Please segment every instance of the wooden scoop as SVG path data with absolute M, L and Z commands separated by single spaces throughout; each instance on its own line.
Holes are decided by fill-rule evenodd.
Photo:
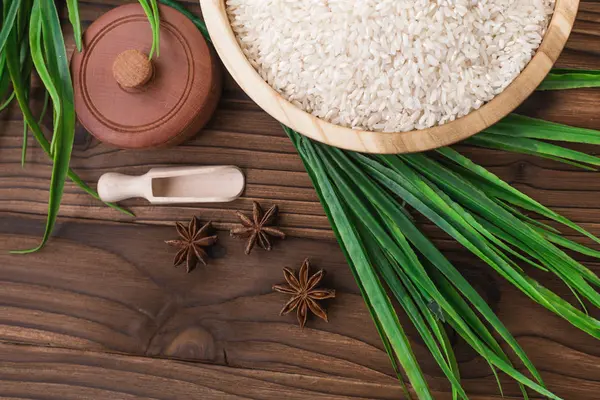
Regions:
M 230 202 L 239 197 L 245 188 L 245 179 L 241 170 L 234 166 L 213 166 L 209 167 L 194 167 L 154 168 L 144 175 L 140 176 L 132 176 L 116 173 L 105 173 L 98 182 L 98 192 L 101 199 L 106 202 L 116 202 L 130 198 L 137 197 L 144 197 L 153 204 L 204 203 Z

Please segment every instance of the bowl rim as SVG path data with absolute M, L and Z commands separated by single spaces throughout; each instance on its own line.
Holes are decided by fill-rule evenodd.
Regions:
M 335 147 L 366 153 L 393 154 L 408 153 L 425 151 L 449 145 L 468 138 L 494 124 L 509 114 L 531 95 L 550 71 L 565 46 L 573 27 L 579 6 L 580 0 L 556 0 L 555 10 L 541 44 L 532 59 L 524 69 L 503 92 L 481 107 L 460 118 L 445 124 L 425 129 L 406 132 L 375 132 L 353 129 L 333 124 L 307 113 L 285 99 L 263 79 L 247 59 L 238 43 L 226 13 L 225 0 L 200 0 L 203 15 L 214 46 L 225 67 L 245 93 L 264 110 L 281 123 L 310 138 Z

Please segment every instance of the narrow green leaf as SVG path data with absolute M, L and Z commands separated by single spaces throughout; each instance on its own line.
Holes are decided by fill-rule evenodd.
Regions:
M 15 95 L 14 90 L 11 90 L 9 95 L 10 83 L 10 76 L 6 68 L 6 53 L 1 51 L 0 56 L 0 100 L 5 99 L 0 104 L 0 111 L 5 110 L 14 99 Z
M 7 99 L 2 103 L 0 103 L 0 111 L 2 111 L 9 106 L 12 101 L 15 97 L 15 95 L 14 90 Z
M 25 166 L 28 147 L 28 134 L 29 128 L 27 123 L 24 118 L 23 125 L 23 141 L 21 159 L 21 166 L 23 167 Z M 47 91 L 45 91 L 44 94 L 43 106 L 38 120 L 38 124 L 42 125 L 42 121 L 47 111 L 49 100 L 49 95 Z
M 431 160 L 420 154 L 414 154 L 409 156 L 398 156 L 408 161 L 434 181 L 447 193 L 459 197 L 461 202 L 468 205 L 474 212 L 486 217 L 507 233 L 512 235 L 523 243 L 527 243 L 533 254 L 540 262 L 575 287 L 594 304 L 600 305 L 600 294 L 590 288 L 588 284 L 582 279 L 580 274 L 593 274 L 593 273 L 547 241 L 533 230 L 485 196 L 479 189 L 467 183 L 454 174 L 450 173 Z M 526 277 L 511 273 L 510 281 L 542 305 L 562 316 L 548 299 L 541 296 L 541 292 L 535 289 L 536 285 L 528 284 Z M 589 327 L 588 334 L 597 335 L 594 320 L 583 321 Z M 496 265 L 484 260 L 493 267 Z
M 13 0 L 4 5 L 4 9 L 8 8 L 7 12 L 4 13 L 4 17 L 2 21 L 2 26 L 0 30 L 0 53 L 4 53 L 5 47 L 8 40 L 9 36 L 13 30 L 18 12 L 21 5 L 21 0 Z
M 537 89 L 540 91 L 585 88 L 600 87 L 600 70 L 588 70 L 566 69 L 553 69 Z
M 15 94 L 13 90 L 10 95 L 6 98 L 6 100 L 1 103 L 0 104 L 0 111 L 2 111 L 7 108 L 14 99 L 15 98 Z
M 152 35 L 153 41 L 152 39 L 152 44 L 151 49 L 149 54 L 149 58 L 152 59 L 157 49 L 156 34 L 157 28 L 156 24 L 156 20 L 151 6 L 148 1 L 153 1 L 151 0 L 138 0 L 143 9 L 149 21 L 151 27 Z
M 333 192 L 340 190 L 340 194 L 335 196 L 340 209 L 344 209 L 343 203 L 352 202 L 353 206 L 348 205 L 349 209 L 359 213 L 361 219 L 368 218 L 363 221 L 369 221 L 370 211 L 367 211 L 366 206 L 358 203 L 354 203 L 354 194 L 357 188 L 362 188 L 358 191 L 368 195 L 374 194 L 367 187 L 363 192 L 364 184 L 369 182 L 363 180 L 356 176 L 355 170 L 348 170 L 342 167 L 339 170 L 326 162 L 327 157 L 334 156 L 342 153 L 334 149 L 326 148 L 288 132 L 294 143 L 298 148 L 301 155 L 305 152 L 312 152 L 312 163 L 318 164 L 318 171 L 316 172 L 308 168 L 311 178 L 328 180 L 327 175 L 331 174 L 331 180 L 336 182 L 335 190 L 330 183 L 328 189 Z M 551 398 L 558 399 L 558 398 L 541 386 L 521 374 L 512 367 L 509 362 L 503 360 L 500 355 L 493 353 L 471 332 L 469 327 L 462 322 L 462 317 L 454 311 L 453 307 L 446 303 L 443 297 L 435 296 L 435 300 L 448 314 L 449 321 L 453 324 L 457 324 L 459 334 L 466 337 L 469 344 L 495 365 L 518 381 Z M 395 229 L 394 233 L 398 239 L 403 236 L 402 232 L 412 232 L 414 234 L 412 222 L 408 219 L 404 213 L 399 211 L 398 208 L 393 206 L 394 201 L 390 200 L 390 207 L 385 207 L 380 210 L 386 213 L 382 215 L 394 215 L 395 222 L 405 219 L 406 225 L 398 226 L 386 224 L 388 229 Z M 373 236 L 378 240 L 384 240 L 380 243 L 383 247 L 396 253 L 394 257 L 399 256 L 403 266 L 408 262 L 418 262 L 414 255 L 409 259 L 394 250 L 396 245 L 387 241 L 386 237 L 387 233 L 382 231 L 379 223 L 374 221 L 368 224 L 367 232 L 372 232 Z M 341 177 L 339 176 L 338 171 L 344 171 L 347 176 L 345 179 L 349 179 L 354 186 L 354 181 L 358 181 L 353 189 L 346 190 L 344 181 L 340 181 Z M 562 304 L 559 299 L 552 299 L 572 315 L 578 314 Z M 347 213 L 342 213 L 338 222 L 344 224 L 348 224 Z M 438 291 L 433 284 L 427 284 L 426 286 L 431 293 L 434 294 Z M 323 196 L 323 202 L 326 206 L 326 212 L 328 212 L 330 201 L 329 197 Z M 448 275 L 452 282 L 458 281 L 460 283 L 461 276 L 456 272 L 458 276 Z M 429 248 L 423 247 L 419 250 L 426 256 L 430 256 Z M 359 252 L 362 245 L 358 239 L 351 244 L 357 245 Z M 415 244 L 420 246 L 425 243 L 415 237 Z M 341 243 L 347 243 L 344 237 L 340 234 Z M 412 252 L 404 243 L 404 251 Z M 303 156 L 303 160 L 307 165 L 306 156 Z M 322 193 L 324 190 L 318 188 L 318 193 Z M 530 285 L 536 282 L 527 280 Z M 425 271 L 420 271 L 419 276 L 423 278 L 421 274 Z M 433 247 L 432 253 L 438 251 Z M 435 262 L 441 261 L 434 257 Z M 352 228 L 352 223 L 347 227 Z M 443 270 L 448 274 L 449 270 Z M 335 227 L 334 231 L 339 231 Z M 323 160 L 327 163 L 322 164 Z M 371 201 L 376 200 L 374 197 Z
M 585 235 L 596 241 L 598 240 L 597 238 L 558 214 L 555 215 L 551 212 L 547 213 L 543 210 L 537 210 L 528 203 L 517 197 L 501 191 L 497 187 L 493 186 L 487 181 L 476 181 L 477 187 L 489 194 L 492 194 L 498 198 L 495 200 L 502 199 L 522 208 L 538 212 L 540 214 L 564 224 Z M 552 249 L 548 249 L 542 258 L 549 257 L 553 259 L 550 265 L 560 266 L 566 263 L 568 265 L 591 282 L 600 282 L 600 278 L 593 272 L 562 252 L 556 252 Z M 529 224 L 529 226 L 538 225 L 539 224 Z M 549 254 L 553 253 L 554 257 Z
M 8 98 L 12 96 L 14 99 L 14 91 L 11 90 L 9 95 L 10 85 L 10 76 L 6 68 L 6 53 L 1 51 L 0 56 L 0 99 L 2 99 L 6 102 Z
M 23 124 L 22 147 L 21 158 L 21 167 L 24 168 L 26 161 L 28 146 L 28 126 L 26 121 L 24 119 Z
M 322 165 L 313 148 L 303 141 L 300 146 L 311 161 L 319 167 L 313 169 L 313 173 L 320 183 L 325 201 L 328 205 L 333 219 L 338 227 L 340 236 L 343 242 L 353 244 L 347 247 L 348 254 L 356 267 L 356 273 L 366 293 L 381 324 L 400 363 L 407 374 L 419 399 L 432 399 L 427 383 L 411 349 L 407 338 L 398 320 L 392 305 L 379 280 L 371 268 L 354 227 L 348 221 L 339 198 L 334 188 L 327 179 Z M 301 147 L 304 142 L 306 147 Z
M 351 209 L 358 210 L 365 208 L 356 197 L 354 191 L 346 185 L 353 185 L 355 191 L 360 178 L 360 187 L 365 189 L 362 194 L 379 196 L 377 190 L 366 180 L 361 178 L 361 171 L 345 161 L 340 151 L 315 144 L 319 157 L 325 162 L 326 170 L 331 176 L 345 201 L 347 201 Z M 490 350 L 482 346 L 476 334 L 472 332 L 462 319 L 438 292 L 434 284 L 420 271 L 418 277 L 414 276 L 417 282 L 425 288 L 444 309 L 448 313 L 448 317 L 460 322 L 461 329 L 465 332 L 474 348 L 488 359 L 494 359 L 493 363 L 505 372 L 512 376 L 520 382 L 553 398 L 557 398 L 541 386 L 533 382 L 512 367 L 508 361 L 497 362 L 501 356 L 488 354 Z M 393 252 L 399 263 L 406 266 L 409 261 L 404 257 L 412 253 L 407 245 L 401 241 L 397 242 L 402 248 L 401 252 L 389 239 L 378 223 L 372 219 L 368 212 L 361 212 L 361 216 L 368 225 L 367 229 L 371 230 L 376 238 L 386 250 Z M 416 232 L 412 224 L 401 223 L 405 216 L 401 213 L 395 212 L 396 208 L 391 205 L 380 210 L 388 216 L 394 215 L 394 225 L 387 224 L 387 229 L 394 229 L 394 235 L 397 240 L 403 238 L 402 232 Z M 473 289 L 450 264 L 450 269 L 443 269 L 448 273 L 453 282 L 465 283 L 464 290 Z M 423 244 L 433 247 L 432 252 L 438 251 L 427 239 L 415 239 L 414 245 L 418 247 Z M 528 367 L 541 383 L 541 378 L 529 361 Z M 335 165 L 328 162 L 325 152 L 340 164 Z M 340 174 L 341 170 L 353 182 L 345 181 Z M 432 256 L 429 252 L 421 248 L 421 252 L 425 257 Z M 465 294 L 470 298 L 479 298 L 477 293 L 473 290 L 474 294 Z M 490 309 L 488 317 L 491 321 L 495 316 Z M 370 201 L 374 203 L 380 200 L 376 197 L 371 197 Z M 412 274 L 416 272 L 409 268 L 406 272 Z M 440 260 L 446 260 L 442 255 Z M 487 307 L 484 301 L 482 307 Z M 525 355 L 524 363 L 528 361 Z
M 530 226 L 548 240 L 562 247 L 566 248 L 584 255 L 600 259 L 600 251 L 595 250 L 582 245 L 566 238 L 554 232 L 546 230 L 541 227 L 537 226 Z M 596 283 L 600 285 L 600 279 L 598 279 Z
M 8 72 L 15 88 L 15 94 L 24 118 L 31 130 L 36 140 L 47 155 L 51 158 L 50 147 L 50 143 L 45 137 L 40 127 L 26 101 L 26 94 L 23 88 L 22 79 L 20 72 L 19 64 L 12 59 L 11 63 L 7 63 Z M 68 175 L 71 180 L 87 193 L 95 199 L 101 201 L 100 196 L 73 171 L 69 169 Z M 113 203 L 104 203 L 108 206 L 129 216 L 135 216 L 133 213 Z M 13 47 L 7 46 L 6 51 L 14 56 L 19 54 L 13 42 Z
M 600 145 L 600 132 L 595 130 L 568 126 L 552 122 L 520 115 L 513 113 L 506 117 L 498 123 L 486 129 L 485 132 L 500 134 L 517 137 L 545 140 L 568 142 L 592 144 Z
M 490 322 L 496 325 L 496 329 L 505 336 L 505 340 L 509 341 L 515 347 L 515 351 L 523 357 L 523 361 L 532 369 L 532 373 L 541 381 L 541 378 L 510 334 L 495 317 L 485 302 L 454 268 L 403 214 L 398 212 L 390 199 L 384 200 L 385 195 L 377 190 L 370 181 L 364 179 L 360 170 L 353 165 L 345 161 L 339 150 L 335 149 L 326 149 L 339 165 L 327 164 L 327 170 L 340 188 L 345 190 L 343 194 L 345 200 L 353 202 L 351 208 L 356 209 L 363 208 L 355 197 L 352 190 L 344 188 L 349 182 L 344 182 L 337 170 L 343 171 L 350 177 L 353 185 L 361 184 L 357 187 L 364 188 L 363 192 L 373 204 L 377 205 L 385 215 L 394 220 L 394 224 L 388 224 L 387 227 L 394 232 L 394 237 L 398 240 L 403 240 L 397 242 L 404 250 L 406 255 L 411 255 L 415 258 L 403 238 L 405 233 L 425 257 L 430 258 L 435 265 L 441 267 L 453 282 L 460 287 L 482 313 L 488 317 Z M 371 221 L 368 227 L 377 239 L 381 241 L 381 245 L 389 251 L 395 251 L 395 255 L 399 257 L 398 262 L 405 266 L 409 261 L 396 249 L 394 244 L 388 240 L 385 233 L 381 231 L 379 222 Z M 447 303 L 443 297 L 439 297 L 437 290 L 431 281 L 424 275 L 420 275 L 420 279 L 415 280 L 422 284 L 427 284 L 428 291 L 450 316 L 462 320 Z M 364 217 L 370 220 L 370 213 L 361 213 Z M 323 147 L 316 145 L 318 149 L 324 152 Z M 407 268 L 407 272 L 413 270 Z M 470 330 L 464 330 L 470 334 Z
M 564 217 L 551 210 L 535 200 L 514 188 L 494 174 L 476 164 L 451 148 L 443 148 L 436 151 L 462 168 L 460 174 L 464 177 L 466 171 L 474 175 L 477 179 L 475 186 L 489 195 L 500 199 L 504 201 L 522 208 L 531 211 L 562 224 L 582 234 L 600 244 L 600 239 L 572 222 Z
M 156 56 L 159 57 L 160 55 L 160 15 L 157 0 L 150 0 L 151 10 L 152 8 L 153 24 L 153 34 L 154 38 L 153 39 L 155 44 Z
M 57 136 L 52 139 L 56 141 L 56 150 L 53 155 L 53 164 L 50 188 L 47 222 L 43 237 L 40 244 L 32 249 L 14 252 L 22 255 L 40 250 L 48 240 L 53 230 L 58 214 L 63 194 L 65 181 L 68 175 L 70 158 L 73 145 L 75 125 L 75 116 L 72 83 L 58 14 L 54 1 L 48 0 L 35 0 L 32 16 L 37 14 L 42 22 L 42 37 L 47 40 L 48 51 L 56 57 L 47 57 L 49 63 L 56 62 L 50 69 L 59 72 L 57 77 L 60 97 L 63 107 L 63 114 L 61 120 L 54 122 L 60 124 L 60 128 L 57 132 Z M 8 60 L 12 56 L 8 55 Z
M 30 12 L 31 8 L 32 8 L 33 0 L 22 0 L 20 8 L 18 12 L 17 19 L 17 26 L 18 32 L 17 36 L 19 40 L 23 38 L 26 34 L 28 28 Z
M 51 97 L 53 106 L 53 117 L 54 121 L 51 148 L 51 153 L 54 154 L 56 145 L 56 140 L 59 138 L 62 127 L 63 115 L 63 103 L 60 96 L 58 86 L 50 70 L 54 70 L 57 68 L 47 65 L 56 59 L 56 57 L 48 57 L 48 64 L 46 62 L 46 57 L 44 57 L 44 53 L 48 52 L 52 53 L 52 48 L 46 49 L 42 42 L 42 12 L 40 6 L 40 0 L 35 0 L 31 15 L 29 38 L 32 59 L 39 77 L 44 85 L 47 93 Z M 48 39 L 44 44 L 51 47 L 51 43 Z
M 507 233 L 500 229 L 492 223 L 483 218 L 478 218 L 478 221 L 481 225 L 483 227 L 498 238 L 502 240 L 523 252 L 527 253 L 530 249 L 526 247 L 520 242 L 511 235 Z M 548 268 L 547 268 L 521 254 L 516 251 L 506 247 L 502 246 L 501 248 L 520 260 L 532 266 L 545 272 L 549 272 Z M 509 257 L 506 257 L 507 262 L 512 262 Z M 514 264 L 515 268 L 519 267 L 515 264 Z
M 386 185 L 391 191 L 396 193 L 404 199 L 410 204 L 425 215 L 431 217 L 433 221 L 462 243 L 467 245 L 470 249 L 472 251 L 477 254 L 479 251 L 472 247 L 467 243 L 460 239 L 463 236 L 458 236 L 457 232 L 441 221 L 440 217 L 430 213 L 430 210 L 423 208 L 424 204 L 423 201 L 432 200 L 436 195 L 436 193 L 431 191 L 422 194 L 421 201 L 417 201 L 416 197 L 413 196 L 417 193 L 410 193 L 387 181 Z M 417 184 L 420 178 L 415 175 L 409 175 L 403 181 L 404 183 L 410 185 Z M 515 346 L 515 350 L 520 356 L 526 358 L 523 360 L 527 365 L 526 357 L 525 355 L 512 338 L 507 340 Z M 368 162 L 368 158 L 359 155 L 355 156 L 364 160 L 362 161 Z M 453 215 L 453 210 L 445 208 L 445 212 Z M 533 365 L 529 363 L 528 365 L 533 368 Z M 496 351 L 500 350 L 496 347 Z M 370 165 L 375 168 L 373 164 Z M 464 233 L 468 234 L 465 230 Z M 533 370 L 532 373 L 536 374 Z M 405 172 L 409 172 L 406 169 Z M 500 259 L 504 259 L 502 256 Z M 507 337 L 510 337 L 509 333 Z M 495 342 L 489 342 L 493 344 Z M 483 258 L 487 260 L 486 257 Z
M 514 215 L 522 220 L 531 224 L 536 225 L 544 229 L 555 233 L 560 235 L 561 233 L 559 230 L 547 224 L 540 221 L 534 219 L 526 215 L 520 211 L 516 208 L 511 206 L 505 202 L 499 199 L 495 199 L 496 203 L 501 206 Z
M 489 147 L 532 155 L 570 164 L 588 170 L 595 171 L 597 170 L 584 164 L 590 164 L 594 166 L 600 166 L 600 158 L 552 144 L 533 139 L 514 137 L 497 134 L 487 133 L 483 132 L 467 140 L 467 143 L 478 146 Z
M 519 372 L 506 361 L 484 347 L 480 346 L 477 341 L 462 332 L 462 328 L 452 323 L 453 328 L 464 338 L 468 344 L 476 350 L 490 363 L 498 367 L 503 372 L 515 380 L 527 386 L 544 396 L 554 400 L 563 400 L 551 392 L 543 386 L 533 381 Z M 523 389 L 522 393 L 524 398 L 528 398 L 526 393 Z M 498 376 L 495 373 L 497 382 L 499 380 Z
M 64 129 L 65 117 L 64 102 L 62 98 L 62 93 L 63 85 L 62 80 L 67 79 L 70 81 L 70 75 L 65 77 L 65 72 L 60 68 L 61 62 L 61 52 L 56 50 L 62 41 L 62 35 L 59 37 L 52 33 L 56 28 L 52 23 L 49 16 L 48 6 L 45 0 L 34 0 L 31 19 L 34 19 L 36 14 L 41 25 L 41 48 L 43 64 L 38 62 L 36 68 L 43 66 L 47 69 L 47 77 L 42 79 L 46 89 L 52 93 L 54 88 L 59 95 L 53 98 L 53 131 L 50 150 L 53 157 L 54 157 Z M 30 23 L 30 38 L 29 43 L 32 44 L 32 32 L 34 23 Z M 35 62 L 35 58 L 40 56 L 32 52 L 29 58 Z
M 352 273 L 371 316 L 374 322 L 379 335 L 384 345 L 384 348 L 391 362 L 399 382 L 407 399 L 410 400 L 412 397 L 405 382 L 398 365 L 394 350 L 387 336 L 384 328 L 378 318 L 376 313 L 371 304 L 363 286 L 361 283 L 360 278 L 346 248 L 345 243 L 340 239 L 339 232 L 332 219 L 332 227 L 339 241 L 342 250 L 349 264 Z M 317 181 L 313 181 L 321 199 L 322 194 Z M 327 217 L 331 218 L 329 207 L 325 206 Z M 306 162 L 305 158 L 303 156 L 303 162 Z
M 464 399 L 468 398 L 460 383 L 460 377 L 452 349 L 447 346 L 447 338 L 441 329 L 433 314 L 427 311 L 427 306 L 417 290 L 403 271 L 397 264 L 389 259 L 378 246 L 376 241 L 366 229 L 359 229 L 361 239 L 364 243 L 372 263 L 384 279 L 390 289 L 413 323 L 431 353 L 459 396 Z M 361 225 L 355 221 L 355 225 Z
M 377 316 L 362 285 L 354 264 L 349 254 L 345 244 L 336 225 L 329 207 L 321 188 L 321 184 L 313 171 L 314 166 L 309 160 L 307 156 L 300 150 L 299 135 L 288 127 L 282 125 L 284 130 L 299 152 L 302 161 L 309 175 L 326 214 L 331 224 L 332 229 L 340 245 L 342 251 L 349 265 L 351 271 L 371 316 L 374 322 L 379 335 L 382 340 L 384 347 L 403 390 L 406 398 L 410 400 L 412 397 L 401 374 L 394 351 L 382 325 Z
M 41 113 L 40 111 L 40 116 L 38 119 L 38 124 L 42 125 L 44 119 L 47 112 L 48 107 L 49 103 L 49 95 L 48 91 L 45 91 L 44 94 L 44 98 Z
M 382 157 L 394 170 L 397 175 L 393 175 L 391 170 L 383 170 L 383 173 L 388 172 L 387 176 L 396 182 L 400 179 L 404 184 L 413 188 L 412 195 L 420 198 L 421 202 L 435 208 L 440 216 L 449 216 L 446 219 L 466 237 L 469 237 L 472 242 L 479 240 L 488 248 L 493 250 L 509 264 L 519 271 L 522 271 L 515 263 L 499 251 L 495 250 L 496 246 L 523 261 L 543 270 L 547 269 L 518 253 L 497 238 L 498 234 L 491 232 L 482 225 L 477 218 L 473 216 L 460 205 L 454 201 L 445 193 L 428 180 L 404 165 L 397 158 L 391 157 Z M 485 237 L 479 239 L 477 232 Z M 487 239 L 491 243 L 486 243 Z
M 492 351 L 508 360 L 499 345 L 483 323 L 473 311 L 469 305 L 457 291 L 443 274 L 434 266 L 429 261 L 424 264 L 428 266 L 427 270 L 440 291 L 453 307 L 457 309 L 458 313 L 465 318 L 465 320 L 480 336 L 482 340 Z M 495 368 L 490 362 L 486 360 L 494 375 L 502 397 L 504 396 L 502 386 Z M 526 391 L 520 383 L 519 385 L 525 399 L 529 398 Z M 456 322 L 453 321 L 452 326 L 457 327 L 460 335 L 464 334 Z
M 73 28 L 75 41 L 76 45 L 77 51 L 82 52 L 82 31 L 80 18 L 79 11 L 78 0 L 66 0 L 68 12 L 69 20 Z

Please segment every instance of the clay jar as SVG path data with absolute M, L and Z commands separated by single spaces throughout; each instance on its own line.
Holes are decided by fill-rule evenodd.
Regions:
M 160 56 L 147 59 L 152 45 L 152 32 L 148 18 L 139 4 L 130 4 L 113 9 L 96 20 L 86 31 L 83 38 L 83 51 L 73 54 L 71 67 L 75 91 L 75 105 L 79 121 L 89 132 L 101 141 L 122 148 L 152 148 L 176 145 L 196 135 L 209 120 L 216 108 L 221 93 L 222 79 L 220 64 L 198 29 L 187 17 L 170 7 L 160 6 L 161 25 L 160 34 Z

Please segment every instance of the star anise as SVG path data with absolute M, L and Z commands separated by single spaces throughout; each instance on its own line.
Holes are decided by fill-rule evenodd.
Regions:
M 298 279 L 292 270 L 288 268 L 283 269 L 285 279 L 289 285 L 275 285 L 272 287 L 275 291 L 293 296 L 285 305 L 281 311 L 281 315 L 288 314 L 297 308 L 297 317 L 300 327 L 304 328 L 307 318 L 308 310 L 312 311 L 315 315 L 328 322 L 326 311 L 316 302 L 318 301 L 335 297 L 335 290 L 329 289 L 322 289 L 316 288 L 324 276 L 324 271 L 320 270 L 309 278 L 309 259 L 305 259 L 300 269 Z
M 239 238 L 248 238 L 247 245 L 245 251 L 246 254 L 250 254 L 256 243 L 265 250 L 270 251 L 272 247 L 270 236 L 276 237 L 282 239 L 286 237 L 285 233 L 275 227 L 271 226 L 276 218 L 278 213 L 278 205 L 273 205 L 264 215 L 262 209 L 258 202 L 253 202 L 253 212 L 252 219 L 239 211 L 235 212 L 242 222 L 242 227 L 236 227 L 231 230 L 231 236 Z
M 186 228 L 184 224 L 176 222 L 176 229 L 180 236 L 180 240 L 171 240 L 165 242 L 168 244 L 179 249 L 174 259 L 174 266 L 177 267 L 186 261 L 186 269 L 187 273 L 191 272 L 196 266 L 199 261 L 206 265 L 208 256 L 206 252 L 203 248 L 211 246 L 216 243 L 218 237 L 216 235 L 212 236 L 208 236 L 208 231 L 212 228 L 211 221 L 207 223 L 198 230 L 198 221 L 196 217 L 193 217 Z

